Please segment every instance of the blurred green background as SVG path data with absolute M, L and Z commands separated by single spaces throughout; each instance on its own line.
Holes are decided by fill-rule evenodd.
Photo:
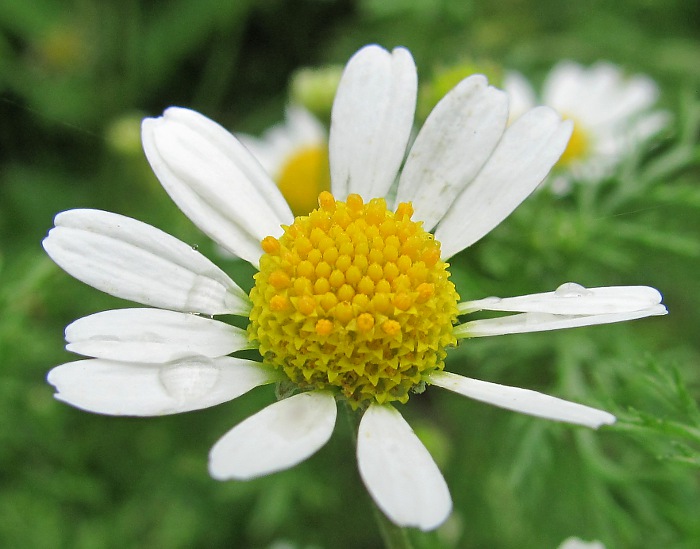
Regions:
M 438 532 L 410 532 L 416 548 L 553 548 L 568 536 L 602 540 L 608 548 L 694 548 L 700 546 L 700 415 L 698 409 L 700 298 L 699 263 L 700 3 L 684 0 L 559 1 L 379 0 L 199 0 L 5 0 L 0 5 L 0 542 L 2 548 L 373 548 L 383 546 L 356 468 L 350 428 L 341 416 L 331 442 L 311 459 L 292 470 L 250 482 L 219 483 L 207 476 L 207 450 L 225 431 L 275 397 L 269 386 L 212 409 L 171 417 L 143 419 L 100 417 L 55 402 L 44 376 L 52 366 L 75 359 L 63 349 L 63 327 L 74 319 L 104 309 L 129 306 L 69 278 L 43 254 L 40 243 L 58 211 L 78 207 L 102 208 L 144 220 L 196 245 L 249 289 L 252 270 L 234 261 L 218 259 L 213 247 L 172 204 L 151 173 L 138 143 L 138 120 L 176 104 L 196 109 L 235 131 L 258 133 L 283 118 L 290 78 L 301 67 L 345 62 L 364 43 L 410 47 L 424 82 L 440 68 L 467 61 L 520 70 L 538 84 L 559 59 L 573 59 L 588 65 L 602 58 L 654 78 L 663 92 L 659 105 L 673 113 L 674 122 L 658 139 L 599 186 L 561 198 L 540 192 L 492 234 L 454 261 L 453 276 L 463 299 L 547 291 L 570 279 L 585 285 L 646 284 L 663 291 L 670 316 L 562 333 L 529 334 L 466 342 L 450 356 L 448 369 L 483 379 L 540 390 L 610 410 L 621 418 L 616 426 L 593 432 L 509 413 L 433 389 L 402 408 L 444 471 L 456 505 L 454 515 Z

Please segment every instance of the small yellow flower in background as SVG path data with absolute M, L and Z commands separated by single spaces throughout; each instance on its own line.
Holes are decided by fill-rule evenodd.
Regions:
M 453 505 L 442 473 L 396 407 L 430 384 L 519 413 L 596 428 L 616 421 L 608 412 L 531 391 L 443 372 L 447 351 L 461 339 L 617 322 L 667 313 L 658 290 L 639 286 L 590 288 L 567 282 L 555 291 L 516 297 L 462 301 L 450 279 L 448 259 L 486 235 L 534 191 L 567 146 L 572 126 L 547 107 L 533 108 L 508 127 L 508 96 L 479 75 L 464 79 L 436 105 L 405 156 L 413 128 L 417 83 L 416 69 L 409 51 L 367 46 L 354 55 L 345 68 L 335 99 L 329 141 L 331 191 L 320 192 L 317 209 L 296 218 L 271 177 L 241 142 L 216 123 L 191 110 L 175 108 L 143 122 L 142 139 L 147 158 L 166 191 L 188 217 L 222 247 L 259 269 L 250 296 L 197 250 L 151 226 L 117 214 L 95 210 L 72 210 L 60 213 L 43 245 L 51 258 L 71 275 L 107 293 L 149 306 L 105 311 L 77 320 L 66 328 L 67 350 L 92 358 L 56 366 L 47 376 L 59 400 L 95 413 L 140 416 L 171 414 L 204 408 L 231 400 L 260 385 L 279 383 L 295 391 L 232 428 L 211 449 L 208 467 L 213 478 L 246 480 L 292 467 L 318 451 L 330 439 L 336 419 L 336 401 L 345 401 L 361 415 L 356 453 L 360 475 L 376 504 L 395 524 L 430 530 L 445 522 Z M 517 313 L 496 318 L 462 322 L 459 317 L 481 310 Z M 237 315 L 249 319 L 247 331 L 212 318 L 217 315 Z M 259 349 L 262 362 L 235 357 L 242 349 Z M 386 199 L 397 177 L 396 201 Z
M 292 76 L 289 88 L 290 102 L 302 106 L 323 122 L 329 121 L 334 97 L 339 84 L 343 69 L 343 65 L 329 65 L 320 67 L 308 67 L 297 70 Z
M 46 69 L 57 72 L 72 72 L 82 68 L 91 58 L 90 42 L 84 29 L 79 21 L 57 24 L 50 27 L 37 38 L 33 48 L 38 62 Z
M 625 76 L 620 68 L 610 63 L 600 62 L 588 68 L 570 61 L 562 61 L 549 72 L 539 97 L 525 78 L 518 73 L 508 72 L 504 79 L 503 87 L 511 99 L 511 121 L 516 119 L 536 104 L 547 105 L 574 122 L 574 130 L 570 141 L 557 166 L 561 173 L 578 180 L 597 180 L 610 174 L 614 167 L 644 141 L 660 131 L 668 122 L 668 112 L 651 110 L 659 95 L 659 89 L 651 78 L 641 75 Z
M 140 113 L 134 112 L 130 112 L 114 119 L 108 124 L 105 130 L 105 138 L 109 147 L 115 152 L 127 156 L 132 156 L 139 155 L 142 159 L 141 134 L 141 122 L 143 117 Z
M 456 64 L 437 68 L 430 80 L 422 85 L 419 90 L 417 108 L 417 120 L 425 120 L 436 105 L 445 95 L 461 81 L 469 76 L 476 74 L 482 74 L 487 77 L 490 84 L 498 88 L 502 87 L 503 75 L 502 67 L 492 62 L 465 60 Z
M 307 214 L 317 206 L 319 193 L 330 189 L 330 169 L 328 159 L 328 139 L 326 129 L 310 112 L 299 106 L 292 106 L 287 109 L 285 122 L 269 129 L 259 138 L 246 135 L 236 135 L 239 139 L 250 151 L 277 184 L 295 216 Z

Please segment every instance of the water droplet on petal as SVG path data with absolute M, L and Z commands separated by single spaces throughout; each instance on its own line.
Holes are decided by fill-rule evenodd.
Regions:
M 220 371 L 214 361 L 206 357 L 194 357 L 176 361 L 165 365 L 159 370 L 159 379 L 166 392 L 180 404 L 199 399 L 213 389 L 219 379 Z
M 573 297 L 582 297 L 587 295 L 591 295 L 594 293 L 592 291 L 587 289 L 581 285 L 573 282 L 569 282 L 561 285 L 554 292 L 555 296 L 568 298 Z

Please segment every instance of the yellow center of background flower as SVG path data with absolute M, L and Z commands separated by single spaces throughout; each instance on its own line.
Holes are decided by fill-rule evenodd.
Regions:
M 449 276 L 448 265 L 440 259 L 440 244 L 416 222 L 411 220 L 413 209 L 409 202 L 400 204 L 395 213 L 387 210 L 385 199 L 374 199 L 365 205 L 360 195 L 350 195 L 346 202 L 336 201 L 328 191 L 318 197 L 320 207 L 306 216 L 297 217 L 280 238 L 266 237 L 262 242 L 263 253 L 250 297 L 253 303 L 248 331 L 250 339 L 256 341 L 265 362 L 283 370 L 290 380 L 303 389 L 335 389 L 355 407 L 373 402 L 408 401 L 410 390 L 420 384 L 425 374 L 443 369 L 447 346 L 454 345 L 453 325 L 456 321 L 458 296 Z
M 327 147 L 320 145 L 315 147 L 310 147 L 299 150 L 289 157 L 281 169 L 277 181 L 278 187 L 286 199 L 295 216 L 306 215 L 316 207 L 319 194 L 323 191 L 327 191 L 330 187 L 330 173 Z
M 574 121 L 574 128 L 571 137 L 565 150 L 557 163 L 561 166 L 567 166 L 573 161 L 580 160 L 588 154 L 590 146 L 590 139 L 588 133 L 578 122 Z

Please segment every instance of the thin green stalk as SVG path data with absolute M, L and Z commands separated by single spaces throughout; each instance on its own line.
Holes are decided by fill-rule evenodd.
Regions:
M 379 527 L 382 538 L 387 549 L 412 549 L 413 547 L 408 536 L 406 529 L 398 526 L 389 520 L 379 508 L 373 503 L 373 509 L 376 522 Z
M 372 503 L 373 513 L 386 549 L 413 549 L 413 546 L 409 539 L 407 530 L 391 522 L 370 497 Z M 353 438 L 353 443 L 356 448 L 357 445 L 357 432 L 361 415 L 358 411 L 354 411 L 348 406 L 346 406 L 346 416 L 350 425 Z

